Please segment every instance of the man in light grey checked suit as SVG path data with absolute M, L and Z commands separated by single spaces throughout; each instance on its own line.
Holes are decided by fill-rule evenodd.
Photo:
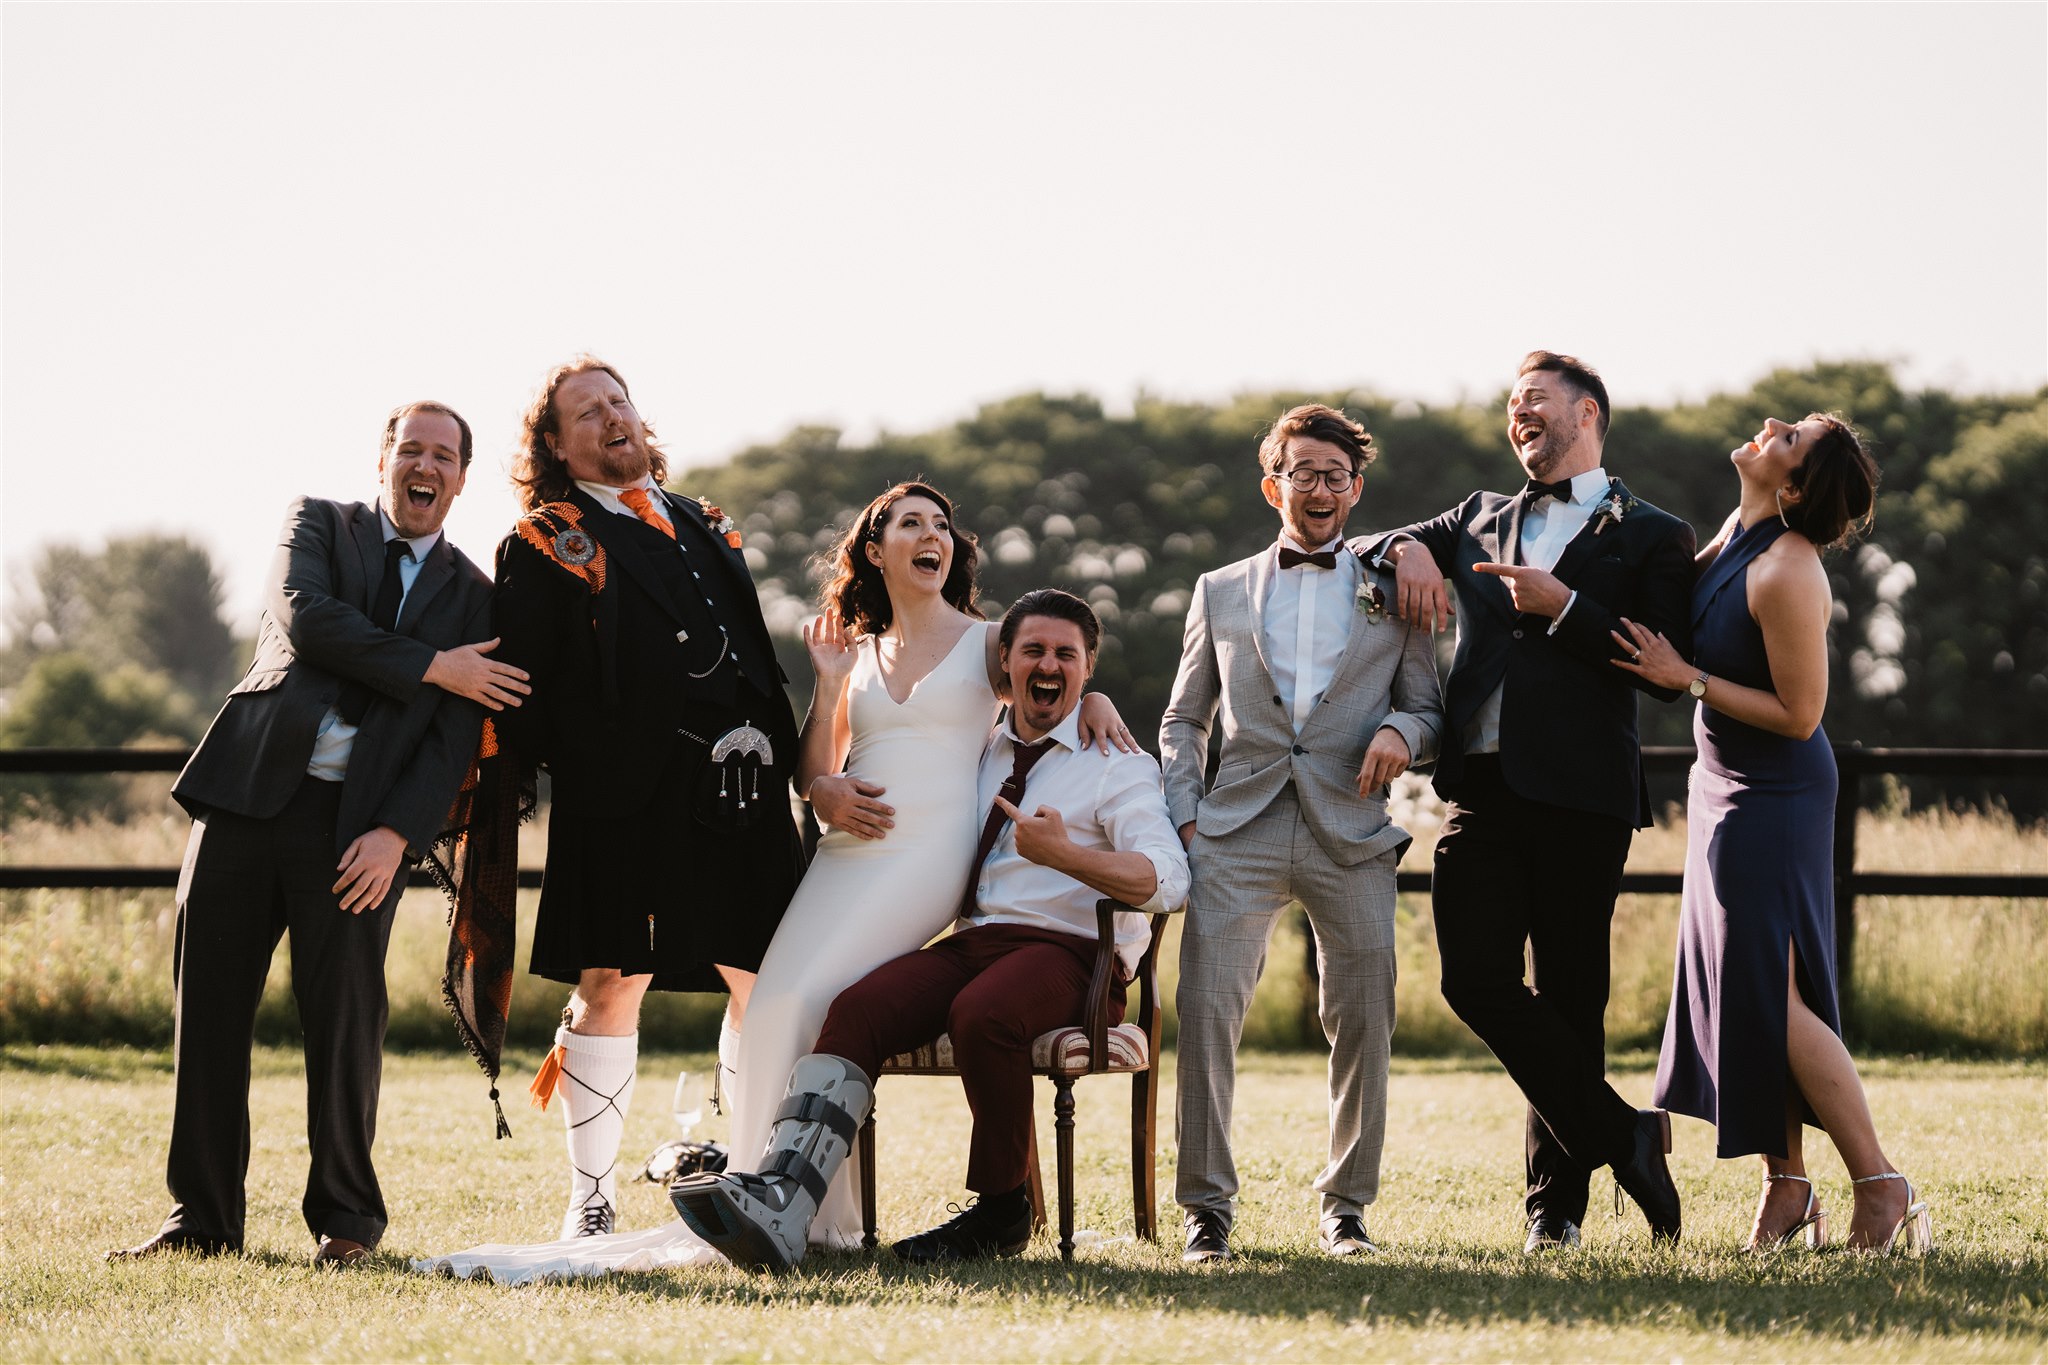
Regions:
M 1362 1210 L 1376 1199 L 1394 1006 L 1396 865 L 1410 838 L 1386 813 L 1387 783 L 1411 766 L 1434 760 L 1441 724 L 1441 695 L 1430 637 L 1384 611 L 1384 588 L 1344 545 L 1343 524 L 1359 499 L 1361 474 L 1376 455 L 1370 434 L 1339 411 L 1313 403 L 1290 410 L 1268 431 L 1259 450 L 1265 497 L 1281 516 L 1280 540 L 1251 557 L 1202 576 L 1194 590 L 1179 669 L 1160 738 L 1169 811 L 1189 851 L 1193 879 L 1182 942 L 1179 1014 L 1177 1199 L 1186 1213 L 1186 1261 L 1227 1260 L 1237 1178 L 1229 1143 L 1237 1046 L 1276 917 L 1292 900 L 1302 901 L 1315 932 L 1321 983 L 1320 1016 L 1330 1044 L 1330 1160 L 1314 1185 L 1321 1195 L 1320 1245 L 1337 1257 L 1371 1250 Z M 1209 737 L 1220 712 L 1222 750 L 1213 790 L 1204 781 Z

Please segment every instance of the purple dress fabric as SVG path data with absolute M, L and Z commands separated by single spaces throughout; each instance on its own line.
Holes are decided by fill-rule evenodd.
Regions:
M 1687 852 L 1673 989 L 1655 1086 L 1657 1105 L 1716 1124 L 1718 1157 L 1786 1153 L 1788 946 L 1797 963 L 1801 998 L 1838 1034 L 1840 1029 L 1834 949 L 1832 856 L 1836 766 L 1824 731 L 1798 741 L 1744 724 L 1700 703 L 1693 723 L 1698 754 L 1689 779 Z M 1701 576 L 1693 597 L 1694 652 L 1700 668 L 1736 684 L 1769 689 L 1772 683 L 1761 631 L 1749 613 L 1746 590 L 1748 567 L 1786 528 L 1769 518 L 1737 534 Z

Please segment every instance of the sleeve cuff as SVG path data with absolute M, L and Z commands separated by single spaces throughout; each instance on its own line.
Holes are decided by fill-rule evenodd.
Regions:
M 1566 602 L 1546 631 L 1546 635 L 1555 635 L 1559 628 L 1563 623 L 1576 600 L 1577 595 L 1576 590 L 1572 590 L 1569 594 Z

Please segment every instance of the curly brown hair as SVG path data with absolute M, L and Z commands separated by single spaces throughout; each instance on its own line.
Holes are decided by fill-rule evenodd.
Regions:
M 611 376 L 630 399 L 630 388 L 615 367 L 584 353 L 550 371 L 522 416 L 520 444 L 512 474 L 523 513 L 544 504 L 564 500 L 575 483 L 564 461 L 550 449 L 547 438 L 559 432 L 559 416 L 554 407 L 560 385 L 578 374 L 601 370 Z M 657 484 L 665 483 L 667 472 L 666 454 L 657 446 L 653 425 L 641 419 L 650 458 L 652 475 Z
M 1348 458 L 1353 474 L 1359 474 L 1375 460 L 1378 452 L 1371 435 L 1363 426 L 1338 410 L 1322 404 L 1311 403 L 1292 408 L 1273 423 L 1263 436 L 1259 451 L 1260 465 L 1267 476 L 1277 476 L 1284 462 L 1289 441 L 1297 437 L 1323 441 L 1338 447 Z
M 892 623 L 893 611 L 880 569 L 866 557 L 865 546 L 880 539 L 890 520 L 891 508 L 905 497 L 923 497 L 938 505 L 946 519 L 953 549 L 951 568 L 940 593 L 954 607 L 975 619 L 985 619 L 977 604 L 978 545 L 974 536 L 959 529 L 950 500 L 925 482 L 909 481 L 893 486 L 870 502 L 850 525 L 836 546 L 816 559 L 826 583 L 821 593 L 821 610 L 836 615 L 842 627 L 860 635 L 878 635 Z

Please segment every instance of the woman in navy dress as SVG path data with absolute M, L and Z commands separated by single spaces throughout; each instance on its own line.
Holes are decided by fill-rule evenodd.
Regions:
M 1803 1127 L 1809 1122 L 1829 1133 L 1854 1180 L 1855 1209 L 1847 1242 L 1854 1248 L 1926 1250 L 1931 1238 L 1927 1207 L 1883 1154 L 1853 1061 L 1841 1041 L 1834 950 L 1832 849 L 1837 766 L 1820 723 L 1828 685 L 1826 634 L 1833 602 L 1820 555 L 1869 525 L 1877 468 L 1853 430 L 1835 417 L 1814 413 L 1793 425 L 1773 419 L 1731 456 L 1741 484 L 1741 501 L 1716 538 L 1700 552 L 1692 608 L 1696 661 L 1683 660 L 1663 636 L 1628 621 L 1615 638 L 1634 655 L 1616 664 L 1661 687 L 1688 689 L 1699 702 L 1694 725 L 1698 756 L 1689 778 L 1688 843 L 1673 993 L 1656 1082 L 1656 1104 L 1715 1123 L 1720 1158 L 1761 1154 L 1766 1174 L 1748 1247 L 1759 1250 L 1787 1244 L 1804 1233 L 1809 1246 L 1825 1245 L 1828 1226 L 1804 1168 Z

